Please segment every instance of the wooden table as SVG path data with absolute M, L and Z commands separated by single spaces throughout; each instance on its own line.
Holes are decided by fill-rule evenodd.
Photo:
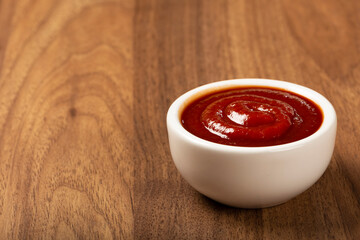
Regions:
M 0 5 L 0 239 L 250 239 L 360 239 L 360 45 L 360 2 L 356 0 L 348 1 L 298 1 L 152 0 L 135 1 L 127 0 L 52 0 L 22 1 L 1 0 Z M 304 85 L 321 93 L 333 103 L 338 115 L 338 131 L 335 150 L 330 166 L 320 180 L 306 192 L 286 203 L 277 207 L 255 210 L 236 209 L 219 204 L 199 194 L 185 182 L 175 168 L 170 155 L 165 124 L 166 112 L 172 101 L 187 90 L 203 84 L 220 80 L 250 77 L 279 79 Z

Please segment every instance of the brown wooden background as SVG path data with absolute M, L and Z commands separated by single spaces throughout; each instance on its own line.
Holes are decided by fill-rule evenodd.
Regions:
M 281 1 L 169 0 L 60 0 L 0 0 L 0 239 L 287 239 L 360 239 L 360 157 L 360 1 L 328 1 L 296 0 Z M 328 170 L 314 186 L 301 195 L 281 206 L 260 210 L 246 210 L 227 207 L 204 197 L 191 188 L 180 176 L 172 162 L 168 147 L 165 120 L 167 110 L 173 100 L 186 91 L 202 84 L 220 80 L 247 77 L 274 78 L 305 85 L 325 95 L 334 105 L 338 114 L 338 133 L 334 155 Z

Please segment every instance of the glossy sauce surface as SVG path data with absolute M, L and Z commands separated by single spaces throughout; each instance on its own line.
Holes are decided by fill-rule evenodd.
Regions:
M 293 142 L 308 137 L 319 129 L 323 120 L 322 111 L 316 104 L 302 96 L 287 91 L 274 88 L 258 87 L 243 87 L 224 90 L 207 94 L 193 101 L 187 105 L 181 115 L 181 121 L 184 128 L 191 133 L 203 139 L 216 143 L 235 146 L 245 146 L 249 147 L 268 146 L 283 144 Z

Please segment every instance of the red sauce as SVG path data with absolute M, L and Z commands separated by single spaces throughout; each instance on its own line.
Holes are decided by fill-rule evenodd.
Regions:
M 181 116 L 181 121 L 184 128 L 191 133 L 203 139 L 213 142 L 226 145 L 255 147 L 262 146 L 271 146 L 293 142 L 308 137 L 318 130 L 323 120 L 322 110 L 310 100 L 297 94 L 283 90 L 274 88 L 256 87 L 246 87 L 244 88 L 236 88 L 210 93 L 195 100 L 186 106 Z

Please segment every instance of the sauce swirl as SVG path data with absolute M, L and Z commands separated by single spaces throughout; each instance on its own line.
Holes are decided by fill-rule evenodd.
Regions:
M 241 87 L 210 93 L 195 100 L 186 106 L 181 116 L 181 121 L 184 128 L 191 133 L 203 139 L 217 143 L 235 146 L 248 146 L 252 147 L 263 146 L 269 146 L 283 144 L 299 140 L 309 136 L 318 130 L 321 125 L 323 118 L 322 112 L 318 106 L 310 100 L 302 96 L 281 89 L 260 87 Z

